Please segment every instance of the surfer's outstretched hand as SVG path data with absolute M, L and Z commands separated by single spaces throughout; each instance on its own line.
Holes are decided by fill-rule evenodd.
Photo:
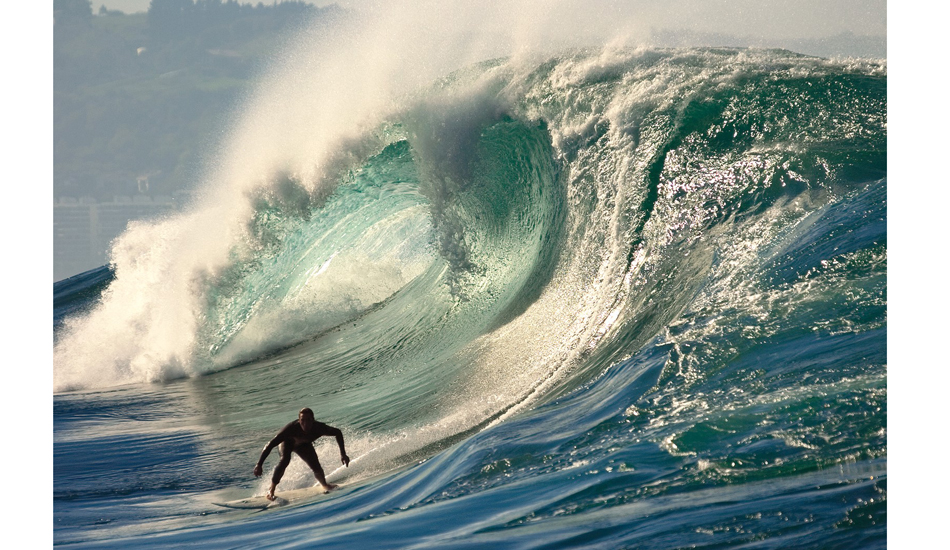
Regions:
M 262 475 L 263 471 L 261 466 L 260 465 L 256 465 L 253 471 L 253 473 L 255 477 L 259 477 Z
M 345 454 L 341 454 L 341 461 L 344 466 L 348 467 L 350 461 L 349 457 Z

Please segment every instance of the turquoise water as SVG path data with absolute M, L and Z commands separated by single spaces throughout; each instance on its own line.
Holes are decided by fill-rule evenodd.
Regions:
M 332 547 L 873 548 L 886 546 L 887 295 L 886 64 L 829 61 L 776 50 L 578 50 L 538 59 L 503 58 L 467 67 L 402 100 L 338 148 L 344 152 L 319 177 L 276 160 L 250 187 L 237 187 L 176 217 L 135 225 L 114 246 L 111 266 L 54 284 L 54 542 L 97 547 Z M 264 492 L 251 470 L 262 445 L 304 405 L 344 432 L 352 464 L 342 469 L 332 440 L 318 445 L 321 462 L 342 491 L 320 501 L 250 514 L 217 508 L 211 503 Z M 311 475 L 295 460 L 280 488 L 312 485 Z

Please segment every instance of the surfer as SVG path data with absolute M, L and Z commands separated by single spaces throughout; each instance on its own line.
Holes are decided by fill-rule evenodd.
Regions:
M 313 411 L 308 408 L 302 408 L 298 415 L 298 419 L 286 425 L 264 448 L 258 462 L 253 471 L 255 477 L 260 477 L 263 472 L 263 465 L 267 457 L 273 448 L 279 445 L 281 458 L 273 474 L 271 486 L 266 498 L 270 500 L 275 500 L 275 490 L 283 475 L 291 459 L 291 454 L 296 453 L 312 469 L 319 484 L 327 492 L 337 487 L 327 482 L 312 442 L 321 436 L 335 436 L 340 450 L 342 464 L 348 467 L 350 460 L 345 451 L 343 436 L 341 430 L 315 420 Z

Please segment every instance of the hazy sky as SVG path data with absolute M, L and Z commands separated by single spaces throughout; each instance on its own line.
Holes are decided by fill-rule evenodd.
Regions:
M 147 10 L 151 0 L 91 0 L 94 12 L 98 12 L 99 6 L 105 5 L 107 9 L 113 9 L 120 10 L 127 13 L 143 12 Z M 260 2 L 267 5 L 271 4 L 274 0 L 239 0 L 240 3 L 249 4 L 256 4 Z M 332 0 L 327 2 L 317 1 L 308 1 L 308 3 L 319 5 L 323 5 L 333 3 Z M 346 2 L 337 2 L 342 5 Z
M 634 10 L 659 28 L 678 29 L 770 38 L 786 38 L 791 37 L 812 38 L 829 36 L 848 31 L 861 35 L 882 36 L 886 34 L 886 0 L 641 0 L 616 0 L 605 4 L 615 4 L 620 12 Z M 147 11 L 150 0 L 92 0 L 93 11 L 97 11 L 101 5 L 129 13 Z M 306 0 L 315 5 L 338 4 L 345 7 L 373 4 L 373 0 Z M 242 3 L 258 3 L 271 4 L 274 0 L 238 0 Z

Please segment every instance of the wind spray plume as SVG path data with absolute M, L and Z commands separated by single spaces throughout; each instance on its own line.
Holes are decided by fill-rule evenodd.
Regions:
M 212 345 L 201 338 L 211 286 L 223 277 L 236 276 L 241 261 L 249 261 L 263 245 L 252 227 L 260 200 L 287 198 L 288 183 L 316 196 L 325 196 L 341 171 L 379 146 L 372 132 L 386 116 L 407 100 L 407 96 L 439 75 L 477 59 L 504 53 L 503 43 L 471 28 L 475 9 L 433 3 L 412 6 L 398 2 L 345 19 L 319 33 L 301 32 L 237 113 L 239 118 L 217 157 L 205 169 L 198 200 L 185 213 L 158 221 L 133 223 L 113 245 L 109 258 L 117 276 L 96 306 L 85 315 L 65 321 L 54 348 L 54 387 L 58 390 L 175 378 L 229 365 L 214 365 Z

